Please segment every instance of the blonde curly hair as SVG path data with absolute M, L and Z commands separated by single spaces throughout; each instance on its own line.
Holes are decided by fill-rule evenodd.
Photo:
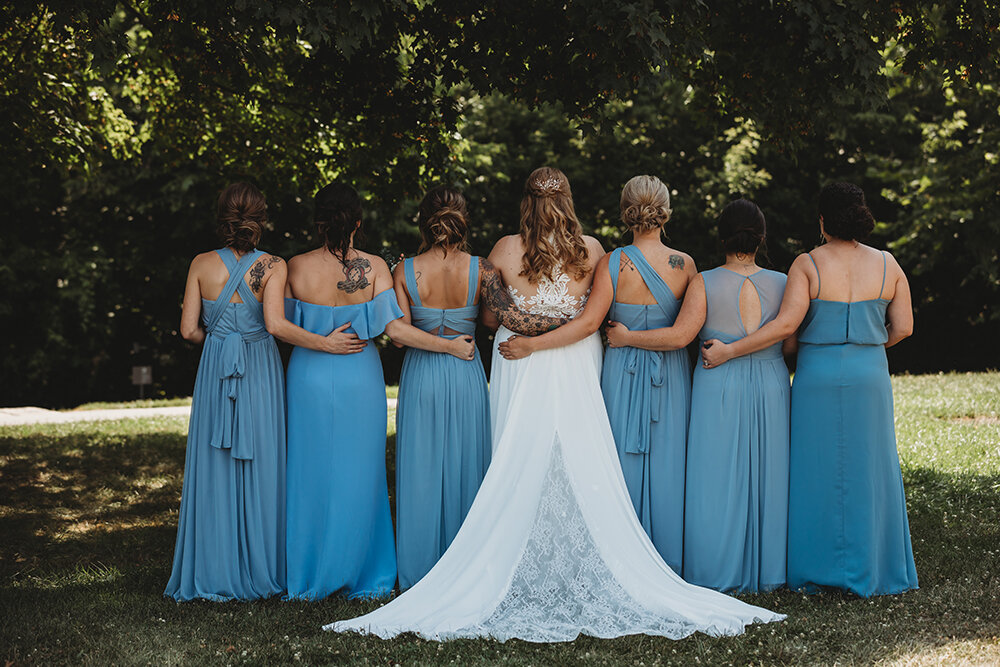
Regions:
M 642 232 L 663 227 L 670 218 L 672 211 L 670 207 L 670 196 L 666 185 L 655 176 L 647 175 L 639 175 L 630 179 L 623 188 L 620 203 L 621 220 L 634 232 Z
M 520 235 L 525 250 L 520 274 L 536 285 L 543 278 L 552 278 L 555 270 L 562 270 L 579 280 L 585 277 L 588 271 L 588 251 L 584 242 L 582 228 L 576 216 L 568 180 L 561 170 L 550 167 L 541 167 L 532 172 L 526 182 L 520 206 Z

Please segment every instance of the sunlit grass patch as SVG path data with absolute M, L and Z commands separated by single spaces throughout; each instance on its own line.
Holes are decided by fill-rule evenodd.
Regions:
M 93 402 L 85 403 L 74 408 L 70 411 L 82 411 L 104 409 L 150 408 L 157 407 L 162 407 L 185 406 L 191 405 L 191 397 L 178 397 L 174 398 L 138 399 L 130 401 L 110 402 Z

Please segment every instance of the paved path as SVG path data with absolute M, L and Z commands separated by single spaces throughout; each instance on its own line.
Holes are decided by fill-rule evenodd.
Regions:
M 48 423 L 65 423 L 165 416 L 189 416 L 191 406 L 171 406 L 169 407 L 135 408 L 84 410 L 63 412 L 34 407 L 0 408 L 0 426 L 5 426 Z M 387 402 L 388 408 L 395 408 L 398 400 L 388 397 Z

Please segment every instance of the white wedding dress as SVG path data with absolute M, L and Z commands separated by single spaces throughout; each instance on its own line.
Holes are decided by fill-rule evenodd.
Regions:
M 442 558 L 424 578 L 390 603 L 367 615 L 326 625 L 324 630 L 361 632 L 389 638 L 408 631 L 431 640 L 482 637 L 546 642 L 571 641 L 581 634 L 604 638 L 635 634 L 658 635 L 678 639 L 697 631 L 716 636 L 740 634 L 749 623 L 778 621 L 785 617 L 711 590 L 687 584 L 663 562 L 640 525 L 626 489 L 600 388 L 602 346 L 596 333 L 576 344 L 508 362 L 494 349 L 490 394 L 494 429 L 494 447 L 491 465 L 463 525 Z M 544 281 L 533 297 L 511 292 L 521 308 L 533 313 L 574 317 L 581 311 L 584 299 L 568 295 L 568 277 L 560 274 L 555 281 Z M 495 337 L 498 343 L 513 334 L 502 326 Z

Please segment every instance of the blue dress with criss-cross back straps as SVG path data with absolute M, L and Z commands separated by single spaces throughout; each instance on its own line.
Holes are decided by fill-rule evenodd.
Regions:
M 348 597 L 384 597 L 391 593 L 396 581 L 396 558 L 386 476 L 386 441 L 387 407 L 382 367 L 375 344 L 370 344 L 357 354 L 333 354 L 295 346 L 287 370 L 288 445 L 287 560 L 287 598 L 320 599 L 336 593 Z M 285 299 L 287 320 L 311 332 L 324 335 L 349 322 L 348 332 L 365 341 L 380 335 L 390 321 L 403 317 L 393 290 L 387 289 L 365 303 L 339 306 L 318 305 L 292 298 Z
M 477 348 L 473 361 L 465 361 L 448 354 L 409 348 L 406 352 L 401 374 L 397 412 L 396 471 L 396 535 L 399 587 L 404 590 L 412 586 L 429 571 L 448 547 L 468 513 L 490 462 L 491 454 L 489 403 L 486 378 Z M 457 308 L 443 309 L 424 307 L 420 301 L 411 258 L 404 261 L 406 286 L 413 304 L 410 308 L 413 324 L 420 329 L 448 338 L 474 334 L 479 307 L 475 302 L 479 279 L 479 258 L 474 256 L 470 260 L 466 305 Z M 446 335 L 445 328 L 459 333 Z
M 231 274 L 217 300 L 202 299 L 202 318 L 206 334 L 192 399 L 181 504 L 172 572 L 164 594 L 179 601 L 202 598 L 218 601 L 261 598 L 281 593 L 285 587 L 285 431 L 284 382 L 281 360 L 274 340 L 265 327 L 262 306 L 243 278 L 263 252 L 253 250 L 238 260 L 231 248 L 216 250 Z M 243 303 L 229 302 L 238 293 Z
M 688 441 L 684 539 L 684 579 L 691 583 L 723 591 L 753 592 L 774 589 L 785 584 L 786 566 L 790 380 L 779 342 L 765 349 L 732 360 L 710 370 L 698 364 L 694 372 Z M 747 281 L 755 288 L 761 308 L 760 327 L 777 317 L 785 288 L 786 275 L 765 269 L 747 276 L 719 267 L 702 273 L 706 296 L 706 320 L 698 338 L 730 343 L 747 335 L 739 309 L 740 292 Z
M 689 359 L 685 350 L 653 351 L 632 347 L 606 348 L 601 378 L 601 387 L 627 487 L 640 522 L 664 561 L 679 575 L 682 569 L 685 456 L 691 382 Z M 635 245 L 613 250 L 609 259 L 610 276 L 616 294 L 622 252 L 632 262 L 656 301 L 649 305 L 612 302 L 608 318 L 623 324 L 631 330 L 645 330 L 672 326 L 681 305 L 663 279 L 648 262 Z
M 791 396 L 788 587 L 812 592 L 823 586 L 842 588 L 863 596 L 897 593 L 918 587 L 907 518 L 906 503 L 894 432 L 893 397 L 884 345 L 888 339 L 885 314 L 889 301 L 882 298 L 885 280 L 884 267 L 882 288 L 877 299 L 853 302 L 821 300 L 821 282 L 800 329 L 798 361 Z

